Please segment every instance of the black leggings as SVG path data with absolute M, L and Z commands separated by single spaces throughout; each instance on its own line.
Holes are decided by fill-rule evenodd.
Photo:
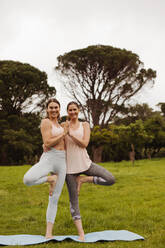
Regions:
M 78 198 L 77 186 L 76 177 L 80 175 L 80 174 L 84 174 L 88 176 L 93 176 L 93 182 L 96 184 L 103 185 L 107 185 L 107 186 L 111 185 L 115 183 L 115 179 L 114 177 L 109 171 L 102 167 L 92 162 L 92 163 L 89 169 L 80 173 L 76 174 L 67 174 L 66 177 L 66 182 L 69 194 L 70 202 L 70 209 L 72 217 L 74 220 L 79 219 L 81 218 L 80 214 Z

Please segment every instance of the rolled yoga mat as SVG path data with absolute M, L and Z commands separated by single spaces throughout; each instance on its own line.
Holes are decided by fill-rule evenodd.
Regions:
M 39 244 L 51 241 L 59 241 L 57 242 L 63 241 L 69 239 L 78 242 L 83 242 L 78 240 L 78 236 L 74 235 L 72 235 L 54 236 L 52 239 L 46 240 L 44 236 L 38 235 L 28 235 L 25 234 L 21 235 L 0 235 L 0 245 L 28 245 Z M 85 241 L 82 243 L 90 243 L 100 241 L 127 241 L 144 240 L 144 237 L 141 236 L 135 233 L 125 230 L 114 230 L 116 231 L 110 230 L 106 230 L 104 231 L 94 232 L 86 234 L 85 235 Z

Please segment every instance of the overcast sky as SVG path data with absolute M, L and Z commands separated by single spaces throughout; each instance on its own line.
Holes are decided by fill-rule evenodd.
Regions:
M 144 62 L 145 68 L 151 68 L 157 71 L 157 78 L 153 89 L 143 91 L 142 96 L 138 98 L 138 103 L 147 102 L 153 109 L 158 102 L 165 102 L 165 65 L 164 60 L 165 50 L 165 0 L 84 0 L 0 0 L 0 60 L 14 60 L 29 63 L 48 74 L 48 82 L 57 89 L 57 97 L 63 106 L 62 111 L 64 114 L 64 109 L 68 99 L 66 99 L 61 86 L 56 77 L 53 69 L 57 64 L 56 57 L 69 51 L 97 44 L 108 45 L 129 50 L 139 55 L 142 62 Z

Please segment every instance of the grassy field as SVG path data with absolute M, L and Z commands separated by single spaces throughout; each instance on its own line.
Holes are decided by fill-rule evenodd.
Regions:
M 147 160 L 136 161 L 134 167 L 128 162 L 124 161 L 120 163 L 107 163 L 101 164 L 106 168 L 113 173 L 116 178 L 116 184 L 110 187 L 98 186 L 91 184 L 86 184 L 82 186 L 80 197 L 80 207 L 84 228 L 86 233 L 97 231 L 110 230 L 129 230 L 145 237 L 145 241 L 141 241 L 125 242 L 121 241 L 113 242 L 101 242 L 90 244 L 76 243 L 72 241 L 66 241 L 59 243 L 52 242 L 45 244 L 29 246 L 27 247 L 60 247 L 64 248 L 73 247 L 81 247 L 100 248 L 104 247 L 115 248 L 165 248 L 165 159 L 155 159 L 151 161 Z M 48 184 L 36 186 L 28 187 L 23 184 L 22 179 L 24 174 L 29 168 L 29 166 L 0 166 L 0 235 L 28 234 L 45 235 L 45 216 L 48 199 Z M 54 235 L 77 234 L 69 211 L 69 204 L 67 190 L 65 185 L 59 202 L 56 220 L 54 228 Z

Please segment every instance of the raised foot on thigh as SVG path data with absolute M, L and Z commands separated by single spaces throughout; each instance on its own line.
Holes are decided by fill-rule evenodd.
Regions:
M 76 180 L 77 184 L 77 189 L 78 195 L 79 195 L 82 183 L 83 183 L 83 176 L 77 176 Z
M 55 188 L 57 179 L 57 175 L 52 175 L 51 177 L 50 175 L 49 181 L 50 179 L 49 184 L 50 184 L 49 191 L 49 195 L 52 196 Z

